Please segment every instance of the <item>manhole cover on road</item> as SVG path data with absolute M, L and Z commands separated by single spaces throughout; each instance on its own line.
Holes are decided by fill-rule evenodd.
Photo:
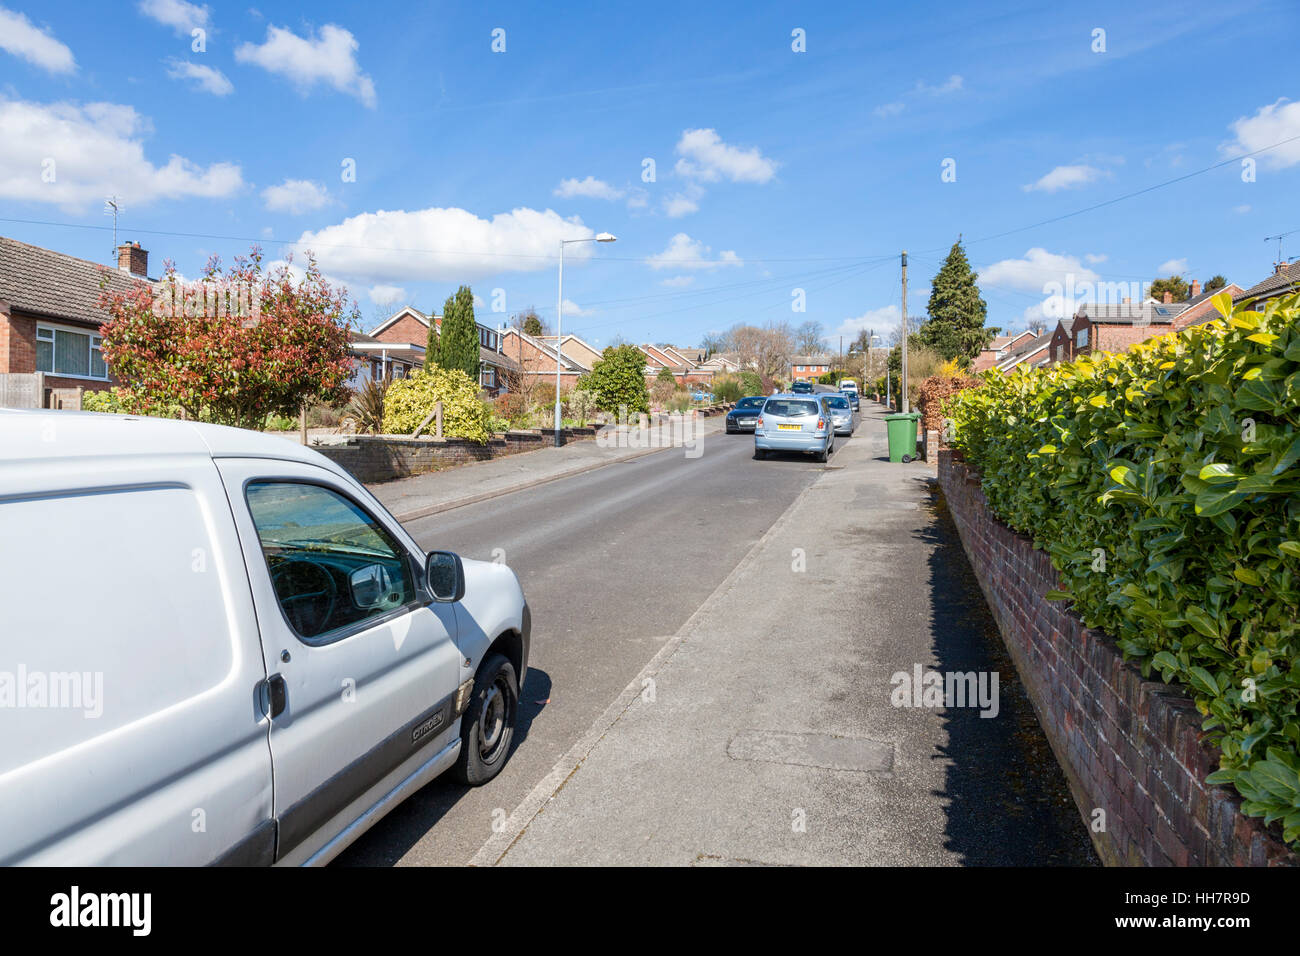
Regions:
M 828 735 L 756 731 L 747 731 L 739 734 L 729 742 L 727 752 L 732 759 L 750 760 L 855 772 L 892 772 L 894 745 L 866 739 Z

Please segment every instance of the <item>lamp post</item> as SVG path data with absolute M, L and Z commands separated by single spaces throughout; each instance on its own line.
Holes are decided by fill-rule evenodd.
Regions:
M 559 447 L 562 443 L 561 431 L 562 423 L 561 390 L 561 356 L 563 293 L 563 272 L 564 248 L 567 244 L 590 241 L 601 242 L 614 242 L 617 238 L 610 233 L 602 232 L 593 237 L 576 239 L 560 240 L 559 278 L 558 287 L 556 340 L 555 344 L 556 358 L 556 391 L 554 429 L 554 446 Z

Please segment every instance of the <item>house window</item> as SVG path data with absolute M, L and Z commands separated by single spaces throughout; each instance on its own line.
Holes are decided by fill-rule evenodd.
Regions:
M 81 332 L 50 326 L 38 325 L 36 333 L 36 370 L 45 373 L 106 380 L 109 375 L 101 351 L 102 337 L 86 332 Z
M 1083 327 L 1076 331 L 1076 347 L 1081 348 L 1086 347 L 1088 343 L 1088 327 Z
M 494 388 L 496 384 L 495 368 L 491 366 L 484 366 L 480 375 L 480 385 L 489 388 Z

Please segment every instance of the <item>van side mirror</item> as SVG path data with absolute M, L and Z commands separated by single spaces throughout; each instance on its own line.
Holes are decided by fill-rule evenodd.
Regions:
M 426 576 L 429 589 L 438 602 L 455 602 L 464 598 L 465 586 L 463 566 L 460 557 L 455 553 L 444 551 L 433 551 L 428 554 L 426 562 Z

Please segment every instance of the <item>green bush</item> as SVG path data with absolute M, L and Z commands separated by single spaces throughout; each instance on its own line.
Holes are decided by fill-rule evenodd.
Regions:
M 766 394 L 764 389 L 762 380 L 758 374 L 750 370 L 743 370 L 738 375 L 742 390 L 742 396 L 760 396 Z
M 387 391 L 384 404 L 384 431 L 389 434 L 412 434 L 439 401 L 443 402 L 443 433 L 445 437 L 465 438 L 485 444 L 490 436 L 490 413 L 487 406 L 478 398 L 478 384 L 461 369 L 446 370 L 437 366 L 429 366 L 414 374 L 393 382 Z M 427 430 L 432 433 L 432 424 Z
M 88 411 L 115 414 L 123 414 L 128 411 L 112 390 L 85 392 L 82 397 L 82 411 Z
M 597 407 L 617 415 L 621 406 L 626 406 L 629 416 L 649 412 L 649 396 L 644 377 L 645 363 L 645 354 L 632 345 L 623 345 L 616 347 L 607 347 L 602 354 L 602 359 L 594 363 L 593 369 L 576 383 L 576 387 L 589 391 L 594 395 Z
M 715 376 L 711 384 L 715 401 L 722 403 L 734 403 L 746 394 L 738 376 L 724 373 Z
M 1210 783 L 1233 784 L 1244 799 L 1243 812 L 1281 824 L 1285 841 L 1300 844 L 1300 639 L 1300 295 L 1268 303 L 1263 314 L 1239 308 L 1227 316 L 1231 299 L 1221 294 L 1215 301 L 1225 319 L 1139 344 L 1127 355 L 1100 354 L 1035 372 L 986 376 L 984 387 L 962 391 L 951 400 L 955 444 L 979 472 L 992 511 L 1049 553 L 1065 588 L 1047 596 L 1070 601 L 1087 624 L 1113 635 L 1126 658 L 1188 688 L 1222 757 Z

